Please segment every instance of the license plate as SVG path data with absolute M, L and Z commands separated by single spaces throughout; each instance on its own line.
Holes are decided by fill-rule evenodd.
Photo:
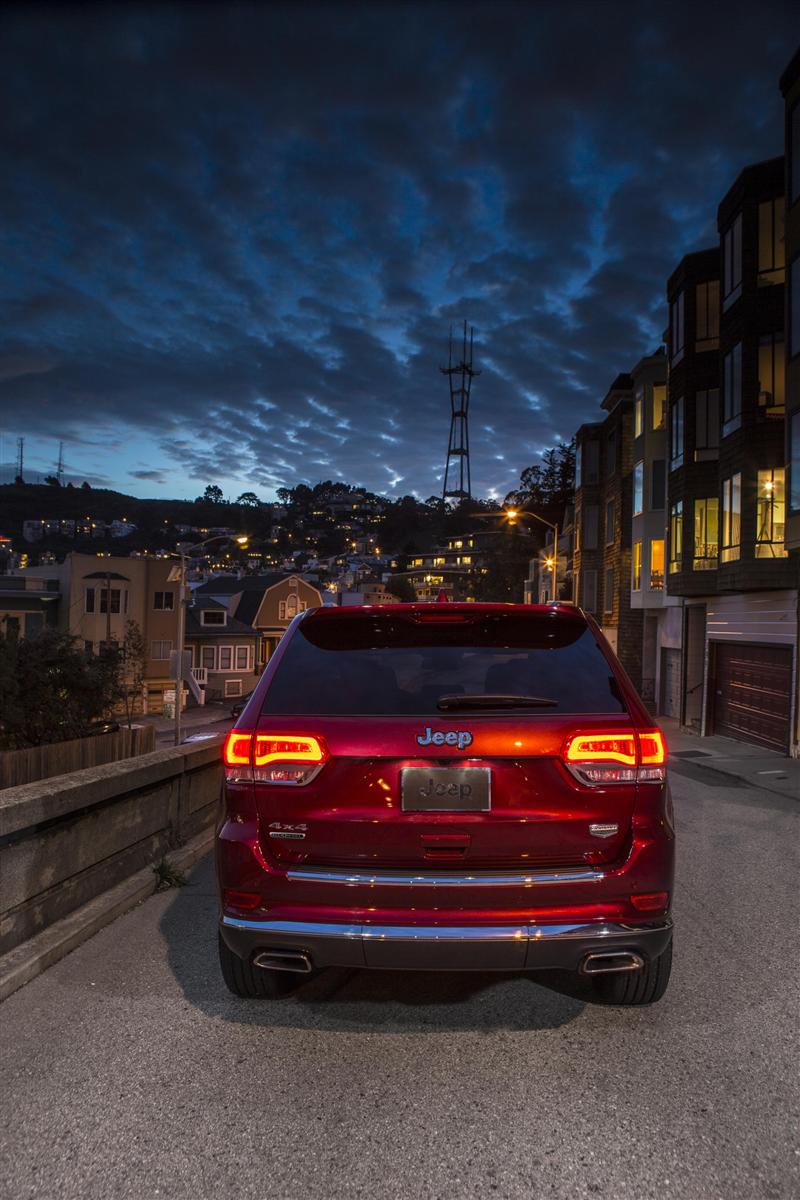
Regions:
M 490 770 L 486 768 L 406 768 L 401 771 L 401 802 L 403 811 L 489 811 L 491 806 Z

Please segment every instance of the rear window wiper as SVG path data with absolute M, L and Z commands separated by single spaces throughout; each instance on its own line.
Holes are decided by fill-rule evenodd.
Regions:
M 437 702 L 437 708 L 441 710 L 459 710 L 533 708 L 557 707 L 559 702 L 555 699 L 525 695 L 497 694 L 477 694 L 473 695 L 455 694 L 448 694 L 440 697 Z

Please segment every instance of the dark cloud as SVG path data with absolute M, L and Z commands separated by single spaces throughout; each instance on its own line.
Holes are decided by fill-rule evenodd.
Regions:
M 432 493 L 439 487 L 448 427 L 447 385 L 440 374 L 449 326 L 474 321 L 480 375 L 473 393 L 473 481 L 479 493 L 505 492 L 540 450 L 591 417 L 611 378 L 655 347 L 665 323 L 663 283 L 681 255 L 713 239 L 716 203 L 744 164 L 781 152 L 782 125 L 777 80 L 800 31 L 794 7 L 775 1 L 760 5 L 595 3 L 454 5 L 188 6 L 6 9 L 0 28 L 3 187 L 0 191 L 0 424 L 8 435 L 68 437 L 86 472 L 100 469 L 174 490 L 219 478 L 261 489 L 337 475 L 383 491 Z M 147 441 L 159 461 L 126 457 L 126 440 Z

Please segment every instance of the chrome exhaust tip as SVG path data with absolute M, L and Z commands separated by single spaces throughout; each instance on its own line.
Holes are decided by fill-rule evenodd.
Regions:
M 312 970 L 312 963 L 309 955 L 304 952 L 291 950 L 276 949 L 259 952 L 253 959 L 254 966 L 269 970 L 278 970 L 309 974 Z
M 644 961 L 641 955 L 628 951 L 621 952 L 591 953 L 584 960 L 581 966 L 581 973 L 587 975 L 623 972 L 640 970 L 644 965 Z

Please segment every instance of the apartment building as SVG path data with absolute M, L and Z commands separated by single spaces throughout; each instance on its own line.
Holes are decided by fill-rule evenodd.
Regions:
M 601 404 L 607 415 L 602 421 L 582 425 L 576 435 L 575 535 L 573 560 L 574 600 L 583 608 L 594 615 L 637 688 L 642 686 L 643 608 L 632 605 L 632 524 L 634 493 L 634 456 L 635 382 L 633 374 L 617 375 Z
M 486 562 L 498 535 L 493 531 L 461 533 L 454 535 L 430 550 L 413 555 L 409 559 L 406 572 L 399 574 L 410 582 L 415 591 L 416 599 L 421 602 L 435 600 L 442 590 L 450 600 L 472 600 L 474 578 L 482 571 L 486 572 Z
M 667 590 L 683 604 L 684 659 L 681 673 L 679 715 L 684 724 L 702 733 L 719 733 L 787 752 L 792 742 L 792 695 L 797 669 L 798 566 L 789 558 L 785 544 L 786 476 L 784 318 L 784 160 L 779 158 L 745 168 L 718 206 L 719 246 L 684 258 L 668 281 L 669 325 Z
M 786 351 L 785 397 L 786 414 L 785 454 L 788 474 L 786 491 L 787 505 L 785 545 L 790 560 L 799 571 L 800 557 L 800 50 L 797 51 L 780 80 L 780 88 L 785 102 L 785 238 L 784 253 L 787 270 L 784 311 Z M 800 745 L 800 668 L 795 668 L 793 740 L 796 749 Z

